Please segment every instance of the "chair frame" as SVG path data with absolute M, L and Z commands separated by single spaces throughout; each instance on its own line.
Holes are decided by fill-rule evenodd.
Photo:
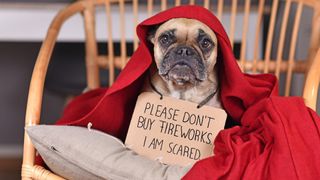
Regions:
M 85 22 L 86 58 L 87 80 L 89 89 L 99 88 L 99 67 L 108 68 L 111 76 L 109 80 L 111 85 L 114 78 L 114 71 L 115 67 L 119 68 L 123 68 L 128 59 L 125 52 L 119 57 L 115 57 L 112 53 L 107 56 L 99 56 L 98 54 L 95 33 L 95 17 L 94 19 L 95 6 L 105 4 L 108 18 L 108 26 L 110 34 L 111 19 L 108 13 L 110 13 L 110 3 L 119 3 L 120 12 L 124 13 L 124 6 L 125 0 L 81 0 L 73 3 L 59 12 L 52 22 L 50 26 L 45 39 L 42 45 L 34 68 L 30 85 L 25 121 L 25 127 L 32 126 L 40 124 L 40 116 L 45 78 L 52 53 L 61 27 L 66 20 L 77 13 L 82 13 Z M 246 62 L 242 52 L 239 62 L 240 67 L 245 70 L 250 69 L 254 71 L 259 70 L 266 72 L 274 72 L 277 74 L 285 69 L 290 68 L 298 72 L 307 72 L 303 95 L 309 108 L 315 109 L 317 101 L 317 97 L 320 79 L 320 1 L 316 0 L 287 0 L 287 1 L 299 3 L 298 7 L 304 5 L 314 8 L 313 24 L 311 38 L 311 44 L 309 50 L 309 60 L 304 63 L 299 62 L 295 65 L 292 61 L 286 62 L 281 62 L 279 56 L 276 62 L 271 62 L 269 56 L 265 62 L 260 61 Z M 23 161 L 21 175 L 23 180 L 34 179 L 64 179 L 39 166 L 35 165 L 35 155 L 36 151 L 25 131 L 24 136 L 24 146 Z M 124 29 L 121 32 L 121 53 L 126 51 L 124 33 Z M 218 0 L 218 17 L 221 17 L 222 13 L 223 0 Z M 231 9 L 231 25 L 234 21 L 236 8 L 233 3 Z M 132 0 L 133 4 L 133 11 L 136 16 L 137 13 L 138 0 Z M 151 15 L 152 9 L 152 0 L 148 0 L 147 10 L 149 15 Z M 108 48 L 109 52 L 113 52 L 112 39 L 109 38 Z M 161 0 L 161 9 L 166 9 L 167 5 L 165 0 Z M 246 13 L 249 8 L 248 3 L 251 0 L 246 0 L 245 7 L 244 7 Z M 209 0 L 204 0 L 204 6 L 209 8 Z M 138 47 L 138 41 L 135 36 L 134 43 L 134 47 Z M 259 12 L 263 10 L 263 6 L 259 5 L 258 10 Z M 233 42 L 233 33 L 231 33 L 231 42 Z M 267 40 L 267 44 L 271 44 L 272 40 Z M 270 51 L 270 45 L 267 45 L 267 51 Z M 180 0 L 176 1 L 175 5 L 179 5 Z M 268 68 L 264 68 L 265 63 L 268 63 Z M 231 32 L 234 31 L 234 26 L 231 26 Z M 189 2 L 194 4 L 194 0 Z M 280 45 L 283 43 L 280 39 Z M 137 20 L 134 21 L 136 26 Z M 124 17 L 120 17 L 122 21 Z M 249 23 L 245 21 L 244 24 Z M 283 34 L 285 31 L 279 33 Z

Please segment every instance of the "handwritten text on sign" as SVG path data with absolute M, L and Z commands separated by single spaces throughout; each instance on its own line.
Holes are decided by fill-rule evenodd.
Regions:
M 213 142 L 218 132 L 224 128 L 227 115 L 224 110 L 208 106 L 197 108 L 197 104 L 169 97 L 164 97 L 161 101 L 158 95 L 148 92 L 143 92 L 138 98 L 133 115 L 125 143 L 129 147 L 139 154 L 149 157 L 152 159 L 158 159 L 162 162 L 168 164 L 188 165 L 196 161 L 207 157 L 213 155 Z

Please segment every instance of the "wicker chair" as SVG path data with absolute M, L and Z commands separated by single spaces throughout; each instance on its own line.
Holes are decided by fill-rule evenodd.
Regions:
M 288 96 L 290 93 L 292 78 L 294 73 L 305 74 L 304 90 L 302 95 L 305 99 L 308 106 L 315 110 L 320 76 L 320 0 L 291 0 L 281 1 L 284 6 L 282 19 L 278 17 L 279 6 L 280 0 L 274 0 L 270 2 L 266 0 L 245 0 L 243 4 L 238 3 L 237 0 L 232 0 L 229 5 L 223 0 L 219 0 L 212 2 L 205 0 L 199 2 L 191 0 L 186 3 L 201 5 L 212 10 L 220 19 L 224 20 L 223 15 L 227 14 L 231 17 L 222 23 L 229 26 L 228 32 L 232 45 L 235 40 L 236 19 L 238 14 L 242 14 L 242 33 L 241 40 L 242 44 L 238 63 L 244 72 L 261 73 L 274 73 L 278 78 L 281 74 L 285 74 L 285 86 L 284 95 Z M 99 68 L 104 68 L 109 70 L 109 85 L 112 84 L 115 78 L 115 68 L 122 69 L 130 57 L 126 53 L 127 51 L 126 42 L 133 42 L 133 48 L 136 49 L 138 45 L 138 40 L 136 36 L 130 39 L 126 38 L 126 24 L 129 20 L 136 26 L 138 22 L 138 14 L 145 11 L 148 16 L 152 15 L 156 9 L 161 10 L 174 6 L 185 4 L 185 1 L 175 0 L 170 1 L 164 0 L 159 1 L 147 0 L 147 3 L 138 3 L 138 0 L 84 0 L 75 2 L 59 12 L 52 22 L 42 46 L 35 65 L 30 86 L 25 122 L 25 126 L 32 126 L 40 123 L 40 115 L 44 84 L 47 70 L 55 43 L 61 27 L 66 20 L 79 12 L 83 15 L 85 27 L 85 32 L 87 83 L 88 89 L 93 89 L 100 86 L 99 75 Z M 35 150 L 26 132 L 24 138 L 24 149 L 22 171 L 22 179 L 64 179 L 41 167 L 34 165 L 35 154 Z M 296 59 L 295 54 L 302 12 L 306 8 L 313 10 L 313 15 L 310 39 L 310 46 L 308 50 L 308 57 L 302 61 Z M 95 30 L 95 16 L 96 6 L 100 6 L 104 7 L 107 18 L 107 32 L 108 36 L 107 47 L 109 53 L 105 55 L 98 54 Z M 114 40 L 112 30 L 112 17 L 111 9 L 117 6 L 117 12 L 119 16 L 120 26 L 120 44 L 121 56 L 114 56 Z M 278 50 L 273 57 L 271 51 L 273 47 L 277 19 L 281 19 L 278 43 Z M 286 35 L 288 28 L 292 31 L 287 59 L 283 58 Z M 267 31 L 267 38 L 263 39 L 261 36 L 263 22 L 266 16 L 270 17 L 269 25 Z M 248 58 L 248 39 L 250 37 L 254 40 L 251 42 L 253 49 L 252 58 Z M 248 29 L 249 24 L 255 24 L 255 33 L 249 36 Z M 249 14 L 253 12 L 257 15 L 254 22 L 250 22 Z M 125 19 L 125 14 L 130 11 L 132 20 Z M 292 16 L 292 28 L 287 27 Z M 290 13 L 293 8 L 295 15 Z M 265 49 L 264 53 L 261 49 Z

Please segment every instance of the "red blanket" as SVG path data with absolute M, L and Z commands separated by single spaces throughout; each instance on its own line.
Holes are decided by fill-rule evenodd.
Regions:
M 141 43 L 129 62 L 116 81 L 109 89 L 100 89 L 89 92 L 78 97 L 65 109 L 63 117 L 56 123 L 82 126 L 86 126 L 90 121 L 95 128 L 123 139 L 126 134 L 137 97 L 142 87 L 146 72 L 152 61 L 152 45 L 146 41 L 148 29 L 152 26 L 162 23 L 170 19 L 179 17 L 196 19 L 204 23 L 216 33 L 218 41 L 218 59 L 217 63 L 221 88 L 221 98 L 223 106 L 232 120 L 237 121 L 240 125 L 221 131 L 215 141 L 214 156 L 197 162 L 184 179 L 320 179 L 320 136 L 319 132 L 320 126 L 319 116 L 305 105 L 303 99 L 296 97 L 287 98 L 278 96 L 278 87 L 276 78 L 270 74 L 260 75 L 248 75 L 241 72 L 234 57 L 227 34 L 218 19 L 210 12 L 202 7 L 194 6 L 181 6 L 160 13 L 142 22 L 137 28 L 137 33 Z

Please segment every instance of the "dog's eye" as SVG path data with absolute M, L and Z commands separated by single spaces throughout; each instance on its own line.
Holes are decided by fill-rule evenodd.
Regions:
M 204 39 L 201 43 L 201 47 L 205 49 L 210 48 L 212 44 L 210 40 L 208 39 Z
M 169 35 L 165 34 L 163 35 L 161 35 L 159 39 L 160 43 L 164 45 L 170 44 L 168 43 L 170 42 Z

